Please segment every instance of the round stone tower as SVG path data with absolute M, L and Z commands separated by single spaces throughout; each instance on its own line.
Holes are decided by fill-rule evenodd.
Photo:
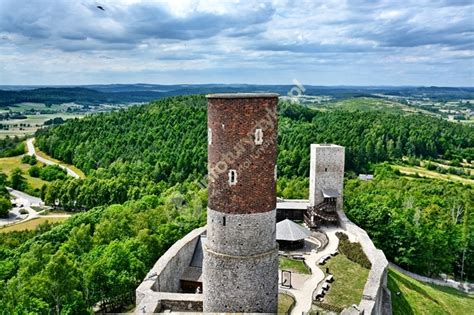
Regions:
M 276 313 L 278 296 L 278 249 L 275 237 L 276 227 L 276 168 L 277 146 L 277 111 L 278 95 L 269 93 L 243 94 L 218 94 L 208 95 L 208 186 L 207 239 L 204 249 L 203 276 L 204 312 L 254 312 Z

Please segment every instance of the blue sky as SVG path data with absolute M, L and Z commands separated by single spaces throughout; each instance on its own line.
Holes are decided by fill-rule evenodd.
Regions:
M 73 0 L 0 0 L 0 84 L 57 84 L 146 83 L 172 84 L 183 83 L 234 83 L 291 84 L 295 79 L 303 84 L 322 85 L 409 85 L 474 86 L 474 1 L 417 0 L 393 1 L 354 0 L 348 1 L 235 1 L 209 1 Z M 98 10 L 97 5 L 102 6 L 106 11 Z

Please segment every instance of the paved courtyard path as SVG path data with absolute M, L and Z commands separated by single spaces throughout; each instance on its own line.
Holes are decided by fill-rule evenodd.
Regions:
M 322 230 L 328 235 L 329 242 L 325 249 L 316 253 L 310 250 L 317 247 L 317 244 L 308 239 L 305 240 L 305 248 L 299 251 L 292 251 L 291 254 L 304 254 L 306 264 L 310 267 L 312 274 L 310 275 L 305 275 L 292 273 L 292 282 L 293 288 L 282 290 L 288 292 L 294 296 L 296 302 L 291 314 L 294 315 L 299 315 L 304 314 L 311 309 L 313 292 L 321 281 L 324 280 L 325 276 L 324 272 L 318 267 L 318 262 L 321 257 L 333 253 L 338 247 L 339 241 L 335 233 L 343 230 L 339 228 L 326 228 Z

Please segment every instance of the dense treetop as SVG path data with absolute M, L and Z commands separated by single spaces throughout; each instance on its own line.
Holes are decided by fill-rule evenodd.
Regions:
M 38 132 L 37 141 L 40 148 L 54 157 L 76 165 L 87 173 L 94 169 L 107 167 L 116 161 L 135 163 L 143 163 L 155 170 L 154 180 L 165 178 L 173 183 L 187 178 L 190 174 L 197 173 L 203 175 L 206 171 L 206 101 L 204 96 L 187 96 L 164 99 L 147 106 L 141 106 L 110 114 L 103 114 L 71 121 L 64 125 Z M 285 103 L 280 103 L 279 140 L 279 161 L 280 172 L 282 176 L 307 175 L 309 162 L 309 144 L 314 143 L 335 143 L 346 146 L 346 169 L 356 171 L 364 170 L 369 163 L 408 156 L 435 157 L 439 155 L 459 155 L 464 158 L 474 159 L 474 129 L 424 115 L 399 115 L 380 112 L 340 111 L 319 112 L 302 106 Z

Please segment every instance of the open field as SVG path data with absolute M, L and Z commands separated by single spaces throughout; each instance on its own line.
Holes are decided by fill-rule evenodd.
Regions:
M 39 178 L 32 177 L 28 175 L 28 170 L 32 165 L 20 163 L 22 156 L 15 156 L 17 157 L 12 157 L 0 158 L 0 170 L 9 176 L 13 170 L 18 167 L 22 170 L 26 179 L 29 184 L 33 189 L 37 188 L 40 189 L 43 185 L 49 183 Z M 38 161 L 36 165 L 40 167 L 44 164 Z
M 442 314 L 474 314 L 474 295 L 469 295 L 451 288 L 425 284 L 402 274 L 390 268 L 388 276 L 388 286 L 391 292 L 392 307 L 394 315 L 421 314 L 431 315 Z
M 67 164 L 59 160 L 53 158 L 48 155 L 40 150 L 39 149 L 35 144 L 35 147 L 36 155 L 45 159 L 47 159 L 58 164 L 68 168 L 75 172 L 77 174 L 82 178 L 85 178 L 85 174 L 79 169 L 73 165 Z
M 27 221 L 7 226 L 8 227 L 0 228 L 0 233 L 6 233 L 14 231 L 34 230 L 38 225 L 39 225 L 46 222 L 53 223 L 60 223 L 68 219 L 68 217 L 43 216 L 41 217 L 35 218 Z
M 0 130 L 0 137 L 13 136 L 17 136 L 32 135 L 38 129 L 42 127 L 45 121 L 58 117 L 64 118 L 64 120 L 68 119 L 79 118 L 84 117 L 84 115 L 78 114 L 56 113 L 54 114 L 26 115 L 27 119 L 1 120 L 0 119 L 0 124 L 9 125 L 9 130 Z M 19 124 L 27 124 L 29 127 L 20 127 Z M 14 128 L 13 125 L 18 125 Z
M 19 113 L 32 110 L 37 111 L 66 111 L 68 107 L 74 108 L 75 107 L 83 107 L 74 103 L 54 104 L 48 107 L 43 103 L 39 103 L 25 102 L 23 103 L 19 103 L 8 107 L 8 111 L 15 112 L 19 112 Z
M 413 175 L 417 173 L 421 177 L 431 178 L 438 179 L 455 182 L 461 182 L 459 183 L 474 185 L 474 180 L 451 174 L 441 174 L 435 171 L 431 171 L 419 166 L 409 166 L 395 165 L 391 165 L 393 168 L 399 170 L 402 174 Z
M 353 98 L 347 99 L 333 103 L 329 103 L 328 106 L 331 108 L 338 108 L 348 110 L 375 111 L 382 111 L 396 113 L 422 113 L 426 115 L 432 115 L 434 114 L 425 110 L 418 109 L 398 102 L 380 98 L 361 97 L 359 98 Z
M 345 308 L 354 304 L 358 304 L 362 297 L 363 291 L 369 272 L 369 270 L 362 267 L 358 264 L 349 260 L 345 255 L 340 254 L 328 260 L 324 268 L 328 267 L 331 274 L 334 274 L 334 281 L 327 292 L 323 302 L 329 304 L 342 308 Z
M 303 261 L 288 258 L 284 257 L 279 257 L 279 269 L 285 270 L 289 270 L 297 273 L 306 274 L 311 274 L 311 270 L 305 265 Z

